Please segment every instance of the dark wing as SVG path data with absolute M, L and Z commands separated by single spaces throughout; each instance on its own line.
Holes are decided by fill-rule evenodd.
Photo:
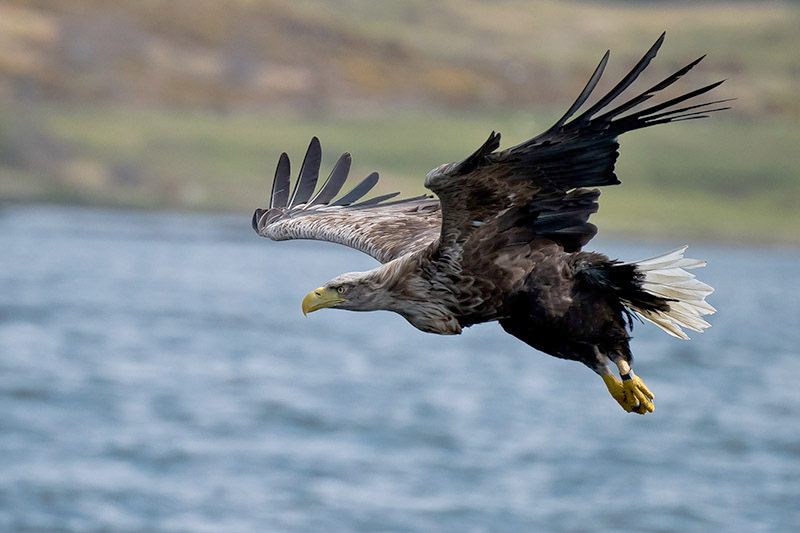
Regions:
M 655 56 L 664 39 L 663 34 L 635 66 L 609 93 L 576 117 L 572 118 L 584 104 L 598 83 L 609 57 L 606 53 L 584 89 L 562 118 L 541 135 L 506 150 L 497 152 L 501 135 L 493 132 L 482 146 L 462 162 L 439 166 L 428 174 L 425 184 L 440 197 L 444 216 L 441 241 L 443 247 L 464 244 L 469 237 L 486 226 L 496 232 L 514 227 L 516 240 L 529 242 L 538 236 L 557 242 L 568 251 L 577 251 L 595 235 L 597 228 L 587 220 L 598 208 L 599 190 L 586 188 L 620 183 L 614 172 L 619 146 L 616 137 L 625 132 L 658 124 L 708 117 L 708 113 L 728 108 L 715 106 L 726 99 L 681 107 L 683 102 L 712 90 L 723 82 L 713 83 L 639 111 L 623 114 L 674 83 L 704 58 L 699 58 L 647 90 L 612 109 L 609 105 L 637 78 Z
M 378 183 L 378 173 L 372 173 L 341 197 L 337 198 L 348 176 L 352 159 L 347 152 L 340 157 L 324 184 L 316 192 L 321 160 L 321 146 L 315 136 L 311 141 L 301 168 L 299 177 L 290 196 L 290 162 L 286 152 L 280 156 L 272 187 L 269 208 L 255 210 L 252 222 L 253 229 L 260 235 L 274 240 L 307 239 L 327 241 L 346 245 L 366 253 L 385 263 L 395 258 L 428 245 L 439 236 L 441 224 L 441 211 L 439 201 L 425 195 L 391 202 L 387 201 L 400 193 L 394 193 L 359 201 Z

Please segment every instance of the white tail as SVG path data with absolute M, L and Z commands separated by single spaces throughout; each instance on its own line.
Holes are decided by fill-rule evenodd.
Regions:
M 642 318 L 653 323 L 671 335 L 683 339 L 690 339 L 681 327 L 700 332 L 711 325 L 701 317 L 717 312 L 715 308 L 705 301 L 706 297 L 714 291 L 712 287 L 696 279 L 694 275 L 683 269 L 691 269 L 706 266 L 706 261 L 683 257 L 688 245 L 664 254 L 648 259 L 631 262 L 644 277 L 642 288 L 649 294 L 668 299 L 669 310 L 663 311 L 642 310 L 634 306 L 630 306 L 635 313 Z

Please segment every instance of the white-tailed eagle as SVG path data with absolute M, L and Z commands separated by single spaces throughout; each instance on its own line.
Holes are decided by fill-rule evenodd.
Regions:
M 608 51 L 571 107 L 550 129 L 532 139 L 500 151 L 500 134 L 493 132 L 483 145 L 461 162 L 440 165 L 428 173 L 424 185 L 437 195 L 391 200 L 398 193 L 361 200 L 379 179 L 375 172 L 340 197 L 352 160 L 347 152 L 340 157 L 324 184 L 317 188 L 321 156 L 320 142 L 313 137 L 291 194 L 289 158 L 284 152 L 279 159 L 268 209 L 256 209 L 251 225 L 259 235 L 275 240 L 312 239 L 339 243 L 365 252 L 383 263 L 372 271 L 345 273 L 309 293 L 301 302 L 304 314 L 326 307 L 358 311 L 387 310 L 399 313 L 420 331 L 453 335 L 474 324 L 498 320 L 504 330 L 535 348 L 556 357 L 581 361 L 601 376 L 611 394 L 626 411 L 644 414 L 654 410 L 653 394 L 631 370 L 630 331 L 633 316 L 652 322 L 672 336 L 687 339 L 684 328 L 700 332 L 709 325 L 702 317 L 716 311 L 704 298 L 714 290 L 685 270 L 703 266 L 706 262 L 683 257 L 686 247 L 646 260 L 625 263 L 582 249 L 598 230 L 587 219 L 598 210 L 599 186 L 620 184 L 614 171 L 620 134 L 658 124 L 708 117 L 724 100 L 697 103 L 688 101 L 713 90 L 720 81 L 638 110 L 632 110 L 675 82 L 701 61 L 701 57 L 643 92 L 617 105 L 611 105 L 639 76 L 655 56 L 664 39 L 663 33 L 631 71 L 603 97 L 581 112 L 601 76 L 609 57 Z M 609 360 L 617 366 L 621 381 L 610 371 Z

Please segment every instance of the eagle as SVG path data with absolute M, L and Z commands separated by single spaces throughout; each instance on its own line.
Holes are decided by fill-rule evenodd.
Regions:
M 290 162 L 286 153 L 280 154 L 267 209 L 256 209 L 251 223 L 258 235 L 274 240 L 311 239 L 340 243 L 368 254 L 382 263 L 371 271 L 343 273 L 307 294 L 301 303 L 304 315 L 326 307 L 356 311 L 388 310 L 399 314 L 421 331 L 451 336 L 474 324 L 497 321 L 504 330 L 537 350 L 559 358 L 579 361 L 596 372 L 624 411 L 642 414 L 654 412 L 654 395 L 631 367 L 630 333 L 635 319 L 649 321 L 676 338 L 689 339 L 684 329 L 700 332 L 710 325 L 703 317 L 716 311 L 705 299 L 714 290 L 687 271 L 707 263 L 683 256 L 687 246 L 644 260 L 625 262 L 583 248 L 598 231 L 588 218 L 598 210 L 599 187 L 620 184 L 615 172 L 620 134 L 655 125 L 707 117 L 731 99 L 698 102 L 694 99 L 721 85 L 722 80 L 633 111 L 684 76 L 706 56 L 700 57 L 643 92 L 614 106 L 618 98 L 640 75 L 656 55 L 665 37 L 663 33 L 635 66 L 608 93 L 583 110 L 602 75 L 611 54 L 607 51 L 577 98 L 558 121 L 540 135 L 500 151 L 500 133 L 492 132 L 481 146 L 462 161 L 439 166 L 428 172 L 423 185 L 435 194 L 395 200 L 396 192 L 363 200 L 379 179 L 375 172 L 340 196 L 351 166 L 351 154 L 343 153 L 322 185 L 317 187 L 322 154 L 319 139 L 312 139 L 290 194 Z

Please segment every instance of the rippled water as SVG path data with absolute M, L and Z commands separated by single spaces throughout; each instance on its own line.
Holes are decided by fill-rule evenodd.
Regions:
M 0 210 L 0 530 L 89 532 L 436 531 L 789 531 L 800 526 L 800 259 L 797 251 L 731 248 L 697 244 L 689 251 L 711 261 L 701 277 L 715 286 L 713 328 L 689 343 L 676 340 L 647 325 L 636 326 L 637 370 L 657 396 L 657 412 L 644 418 L 624 413 L 608 395 L 600 379 L 579 364 L 546 357 L 503 333 L 496 324 L 475 326 L 459 337 L 438 337 L 416 331 L 395 314 L 321 311 L 303 319 L 299 306 L 302 295 L 340 272 L 372 268 L 370 257 L 325 243 L 271 243 L 252 234 L 247 214 L 236 217 L 34 207 Z M 683 243 L 628 243 L 598 239 L 591 246 L 626 260 L 646 257 Z

